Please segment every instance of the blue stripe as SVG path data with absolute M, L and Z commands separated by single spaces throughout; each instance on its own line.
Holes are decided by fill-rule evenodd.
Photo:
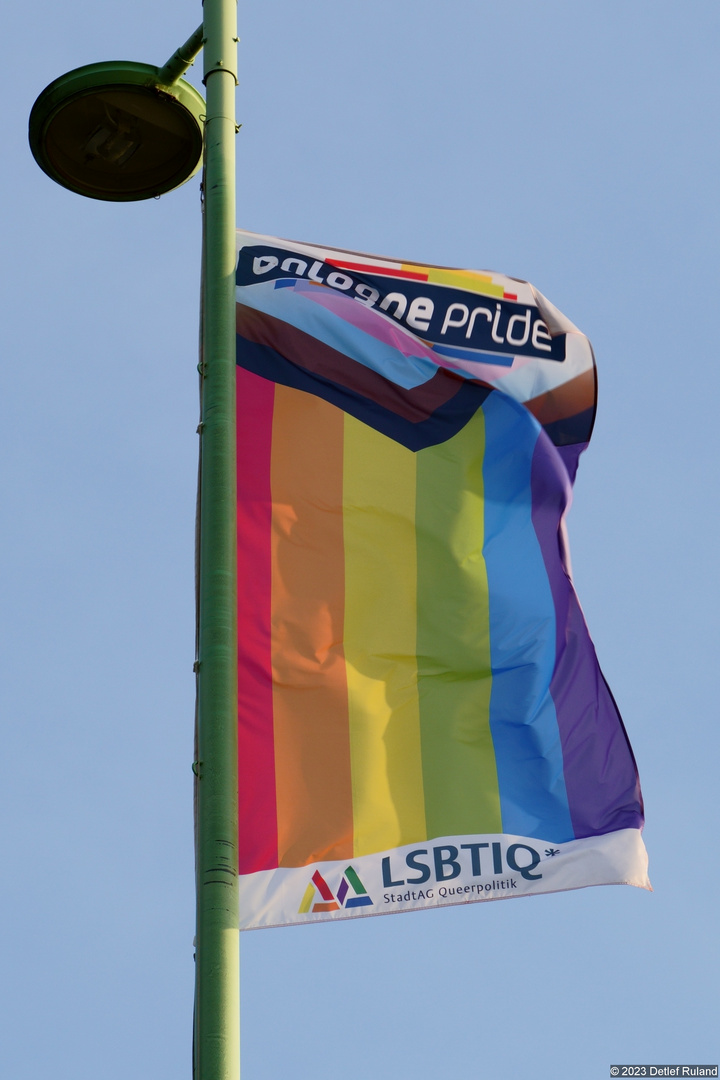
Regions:
M 432 344 L 432 350 L 442 356 L 498 366 L 512 367 L 515 359 L 515 354 L 502 354 L 437 344 Z
M 287 286 L 276 290 L 276 281 L 267 281 L 237 288 L 237 302 L 286 322 L 312 336 L 363 365 L 379 373 L 397 385 L 410 389 L 425 383 L 436 373 L 438 366 L 426 357 L 408 357 L 398 350 L 357 328 L 325 307 L 315 303 L 300 292 Z
M 523 406 L 496 392 L 483 405 L 486 424 L 486 447 L 484 465 L 485 530 L 484 551 L 488 577 L 492 678 L 490 725 L 496 756 L 503 828 L 504 832 L 560 842 L 574 838 L 564 779 L 562 750 L 555 707 L 548 689 L 555 665 L 556 634 L 555 611 L 550 585 L 532 521 L 531 471 L 534 447 L 541 427 Z

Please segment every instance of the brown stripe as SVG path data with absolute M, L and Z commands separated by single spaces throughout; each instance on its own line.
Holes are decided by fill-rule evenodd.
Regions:
M 395 414 L 413 423 L 424 421 L 457 393 L 466 380 L 441 368 L 426 382 L 412 389 L 400 387 L 376 372 L 291 325 L 254 309 L 238 304 L 236 319 L 237 333 L 247 340 L 272 348 L 296 366 L 330 380 L 373 401 Z
M 525 402 L 525 406 L 537 419 L 543 425 L 573 416 L 594 406 L 596 396 L 595 367 L 557 387 Z
M 273 695 L 278 822 L 278 854 L 280 867 L 302 866 L 315 861 L 353 858 L 353 831 L 347 686 L 343 642 L 344 604 L 343 491 L 343 411 L 312 395 L 278 384 L 275 397 L 272 456 L 273 548 L 272 615 Z

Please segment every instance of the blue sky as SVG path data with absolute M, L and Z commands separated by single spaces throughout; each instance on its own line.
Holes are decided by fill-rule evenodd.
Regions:
M 607 1077 L 611 1063 L 716 1063 L 720 1050 L 714 1028 L 717 964 L 718 554 L 718 146 L 720 10 L 710 3 L 521 1 L 511 7 L 468 0 L 368 0 L 357 8 L 324 0 L 243 2 L 240 7 L 238 224 L 257 231 L 432 263 L 496 270 L 530 280 L 591 337 L 598 359 L 600 398 L 593 443 L 581 463 L 569 528 L 577 587 L 602 665 L 625 719 L 644 783 L 652 892 L 614 887 L 340 924 L 247 933 L 242 939 L 243 1080 L 340 1074 L 344 1080 L 402 1080 L 418 1074 L 570 1080 Z M 5 1072 L 15 1080 L 189 1077 L 193 970 L 192 742 L 193 562 L 197 405 L 196 362 L 200 232 L 198 180 L 156 201 L 118 206 L 82 199 L 54 185 L 35 165 L 27 149 L 26 118 L 38 92 L 58 74 L 104 58 L 162 63 L 201 21 L 200 4 L 131 0 L 117 6 L 42 0 L 8 12 L 2 189 L 4 386 L 2 698 L 3 737 L 0 1027 Z

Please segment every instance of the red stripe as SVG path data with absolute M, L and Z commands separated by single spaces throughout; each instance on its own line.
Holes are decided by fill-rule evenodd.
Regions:
M 422 281 L 428 281 L 428 274 L 426 274 L 365 264 L 355 263 L 333 259 L 325 259 L 327 264 L 366 273 L 376 274 Z
M 325 901 L 330 901 L 334 900 L 333 894 L 319 871 L 317 871 L 312 875 L 312 880 Z
M 270 625 L 271 591 L 271 527 L 272 511 L 270 477 L 274 384 L 238 366 L 237 370 L 238 606 L 238 636 L 239 870 L 241 874 L 278 867 L 277 824 Z
M 507 292 L 503 292 L 503 298 L 506 299 L 510 300 L 517 301 L 517 294 L 511 294 Z

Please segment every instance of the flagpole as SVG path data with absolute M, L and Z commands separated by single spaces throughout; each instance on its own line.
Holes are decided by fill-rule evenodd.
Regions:
M 237 0 L 204 0 L 204 78 L 206 97 L 203 244 L 203 272 L 198 579 L 197 728 L 196 795 L 196 885 L 197 895 L 194 1072 L 195 1080 L 240 1080 L 237 807 L 237 600 L 235 436 L 235 102 L 237 43 Z

